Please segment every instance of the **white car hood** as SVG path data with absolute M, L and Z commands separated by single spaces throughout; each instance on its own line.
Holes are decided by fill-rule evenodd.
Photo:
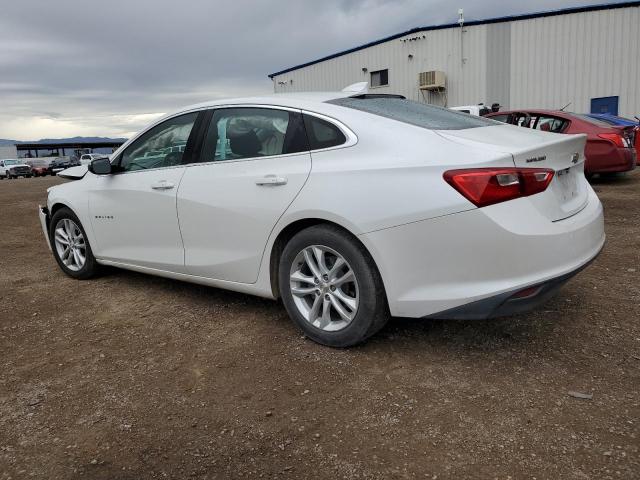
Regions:
M 88 171 L 88 167 L 85 165 L 81 165 L 79 166 L 71 167 L 60 172 L 57 175 L 61 177 L 74 180 L 78 180 L 84 177 Z

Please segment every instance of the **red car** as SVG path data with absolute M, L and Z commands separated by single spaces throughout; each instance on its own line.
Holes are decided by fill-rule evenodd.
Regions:
M 550 110 L 528 110 L 505 111 L 487 114 L 486 117 L 506 123 L 524 127 L 557 133 L 570 134 L 587 134 L 587 140 L 585 151 L 585 174 L 627 172 L 636 167 L 635 134 L 634 127 L 616 127 L 586 115 Z

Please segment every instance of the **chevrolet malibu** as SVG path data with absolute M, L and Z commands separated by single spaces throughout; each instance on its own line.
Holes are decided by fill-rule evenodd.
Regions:
M 58 266 L 69 276 L 85 280 L 97 274 L 101 266 L 112 266 L 281 300 L 291 318 L 309 338 L 327 346 L 344 347 L 360 343 L 381 329 L 390 316 L 453 319 L 482 319 L 528 311 L 551 296 L 561 284 L 596 258 L 605 241 L 602 205 L 584 177 L 585 135 L 564 135 L 530 130 L 411 101 L 399 96 L 366 94 L 354 88 L 337 93 L 291 94 L 213 102 L 189 107 L 160 119 L 126 143 L 110 157 L 60 173 L 73 181 L 49 188 L 47 206 L 40 208 L 40 221 Z

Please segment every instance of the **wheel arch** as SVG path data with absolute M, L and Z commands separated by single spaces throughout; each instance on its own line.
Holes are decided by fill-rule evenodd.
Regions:
M 50 220 L 52 219 L 56 212 L 63 208 L 66 208 L 70 210 L 76 217 L 80 218 L 77 212 L 69 205 L 60 201 L 56 201 L 51 207 L 49 214 L 50 214 Z
M 362 241 L 351 231 L 346 227 L 336 222 L 322 218 L 304 218 L 293 221 L 281 229 L 274 241 L 270 252 L 269 271 L 270 284 L 273 297 L 277 299 L 281 297 L 278 284 L 279 268 L 280 259 L 283 251 L 288 241 L 301 231 L 313 226 L 322 225 L 326 225 L 334 227 L 340 230 L 361 246 L 369 257 L 377 272 L 384 286 L 384 279 L 372 253 Z M 386 287 L 384 294 L 386 297 Z

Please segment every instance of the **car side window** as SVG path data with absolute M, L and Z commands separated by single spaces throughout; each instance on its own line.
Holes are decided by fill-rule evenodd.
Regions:
M 555 117 L 544 116 L 540 116 L 536 124 L 535 129 L 557 133 L 561 133 L 565 129 L 567 122 L 563 119 Z
M 500 115 L 493 115 L 489 117 L 490 119 L 504 123 L 508 123 L 508 119 L 509 115 L 507 114 L 502 114 Z
M 531 115 L 524 113 L 520 113 L 515 115 L 514 124 L 521 127 L 529 128 L 533 125 L 532 124 L 533 119 Z
M 276 109 L 247 107 L 237 108 L 224 108 L 215 110 L 211 119 L 204 141 L 200 158 L 200 162 L 226 161 L 287 154 L 309 150 L 300 113 Z
M 313 150 L 323 149 L 341 145 L 346 143 L 346 138 L 343 132 L 338 127 L 327 121 L 311 115 L 303 115 L 304 119 L 304 123 L 311 151 Z
M 182 164 L 182 160 L 191 131 L 198 115 L 198 111 L 172 118 L 150 129 L 132 143 L 122 154 L 119 165 L 121 171 L 134 171 L 174 166 Z

